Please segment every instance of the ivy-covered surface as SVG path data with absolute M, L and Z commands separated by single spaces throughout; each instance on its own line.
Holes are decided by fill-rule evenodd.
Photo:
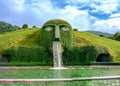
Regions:
M 53 59 L 52 56 L 50 56 L 49 52 L 44 48 L 46 47 L 40 46 L 30 46 L 32 47 L 28 46 L 30 47 L 26 46 L 21 46 L 17 47 L 11 47 L 3 51 L 2 58 L 2 60 L 0 61 L 5 62 L 3 61 L 8 62 L 41 62 L 41 63 L 45 62 L 47 64 L 52 64 L 53 63 L 52 60 Z
M 41 46 L 21 46 L 17 47 L 11 47 L 3 51 L 2 57 L 1 61 L 4 62 L 13 62 L 12 65 L 17 64 L 14 62 L 40 62 L 38 63 L 32 63 L 34 66 L 34 64 L 41 65 L 53 65 L 53 59 L 52 50 L 46 49 L 45 47 Z M 96 62 L 97 58 L 98 58 L 99 54 L 109 54 L 108 50 L 106 50 L 108 49 L 102 46 L 97 46 L 97 47 L 93 45 L 87 45 L 89 46 L 85 45 L 87 46 L 76 46 L 68 48 L 66 45 L 64 48 L 64 50 L 62 54 L 62 58 L 64 65 L 72 65 L 79 64 L 80 66 L 80 63 L 85 65 L 85 64 L 93 62 Z M 112 59 L 111 56 L 110 59 Z M 30 64 L 31 66 L 31 63 Z
M 87 62 L 91 62 L 96 61 L 96 60 L 98 53 L 97 49 L 93 46 L 92 45 L 90 46 L 85 46 L 77 47 L 73 47 L 69 49 L 65 48 L 63 54 L 63 58 L 64 64 L 73 63 L 85 62 L 89 63 Z
M 73 42 L 73 33 L 71 25 L 67 22 L 63 20 L 57 19 L 53 20 L 50 20 L 45 23 L 42 27 L 40 35 L 40 45 L 45 46 L 47 48 L 51 48 L 52 46 L 53 41 L 60 41 L 62 44 L 62 46 L 69 46 L 67 47 L 72 46 Z M 55 26 L 58 25 L 59 25 L 60 36 L 60 40 L 56 38 L 55 40 Z M 67 27 L 70 29 L 67 31 L 60 29 L 63 27 Z M 46 27 L 50 27 L 53 28 L 53 29 L 49 31 L 45 30 Z

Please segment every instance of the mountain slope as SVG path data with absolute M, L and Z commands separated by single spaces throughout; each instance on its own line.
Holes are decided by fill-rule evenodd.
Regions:
M 87 31 L 85 32 L 89 32 L 96 35 L 102 35 L 106 37 L 112 37 L 114 35 L 112 34 L 103 32 L 97 31 Z
M 7 47 L 16 46 L 40 46 L 40 29 L 22 29 L 24 30 L 19 30 L 11 32 L 10 32 L 3 34 L 0 35 L 0 52 L 1 54 L 3 50 L 9 48 Z M 116 63 L 116 61 L 119 62 L 120 60 L 120 42 L 113 40 L 98 36 L 95 35 L 88 32 L 82 32 L 74 31 L 74 44 L 75 46 L 88 45 L 103 46 L 107 48 L 108 48 L 109 51 L 111 55 L 114 59 L 113 59 Z
M 18 29 L 20 29 L 20 27 L 15 25 L 15 26 L 11 24 L 1 21 L 0 22 L 0 34 L 6 32 L 14 31 Z

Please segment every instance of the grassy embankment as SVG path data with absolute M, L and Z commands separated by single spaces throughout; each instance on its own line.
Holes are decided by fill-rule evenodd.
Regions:
M 24 30 L 19 30 L 11 32 L 5 33 L 0 35 L 0 53 L 5 49 L 9 48 L 7 47 L 16 46 L 39 46 L 39 42 L 40 38 L 38 37 L 41 37 L 37 35 L 40 33 L 39 29 L 22 29 Z
M 75 38 L 75 42 L 76 40 L 75 45 L 80 46 L 78 45 L 82 45 L 86 43 L 87 44 L 92 44 L 96 46 L 103 46 L 107 48 L 108 48 L 108 49 L 110 53 L 113 58 L 114 61 L 116 62 L 120 62 L 120 42 L 110 39 L 98 36 L 95 35 L 87 32 L 74 32 Z

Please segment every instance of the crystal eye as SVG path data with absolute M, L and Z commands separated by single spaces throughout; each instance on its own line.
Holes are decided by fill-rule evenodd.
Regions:
M 45 29 L 46 31 L 50 31 L 54 28 L 50 27 L 46 27 Z
M 70 29 L 67 27 L 62 27 L 61 29 L 64 31 L 68 31 Z

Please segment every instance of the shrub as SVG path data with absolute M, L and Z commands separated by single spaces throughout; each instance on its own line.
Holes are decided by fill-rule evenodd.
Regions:
M 104 35 L 100 34 L 99 36 L 102 37 L 106 37 Z
M 78 29 L 74 28 L 74 31 L 78 31 Z
M 120 63 L 118 62 L 91 62 L 90 65 L 95 65 L 98 66 L 96 65 L 100 66 L 98 65 L 103 66 L 120 66 Z
M 28 28 L 28 24 L 23 24 L 22 28 L 24 29 Z
M 99 53 L 100 54 L 105 53 L 103 54 L 108 54 L 109 52 L 107 48 L 103 46 L 96 46 L 97 50 Z
M 47 62 L 2 62 L 1 61 L 0 66 L 46 66 L 51 65 L 46 63 Z
M 116 32 L 113 37 L 114 40 L 120 41 L 120 32 Z
M 52 56 L 51 58 L 47 50 L 42 46 L 38 47 L 39 46 L 26 47 L 28 46 L 20 46 L 18 47 L 12 47 L 4 51 L 3 54 L 6 54 L 4 53 L 11 55 L 10 62 L 46 62 L 46 64 L 52 64 Z
M 98 52 L 97 50 L 94 46 L 90 45 L 88 46 L 74 47 L 69 49 L 67 48 L 64 49 L 63 56 L 63 62 L 64 64 L 73 63 L 85 62 L 88 63 L 94 61 L 96 61 L 96 56 L 97 58 Z

